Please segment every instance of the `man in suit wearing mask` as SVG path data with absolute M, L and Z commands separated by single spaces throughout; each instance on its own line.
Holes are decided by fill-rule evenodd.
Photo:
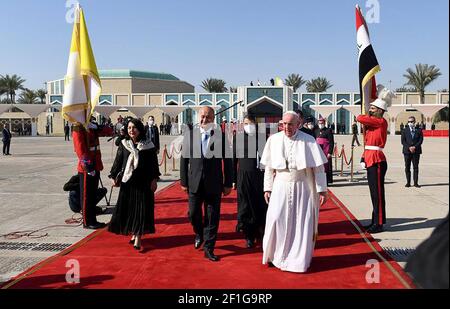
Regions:
M 416 127 L 416 122 L 415 117 L 412 116 L 408 118 L 408 124 L 402 132 L 401 136 L 401 140 L 403 147 L 403 151 L 405 163 L 405 171 L 407 182 L 405 187 L 411 187 L 411 161 L 413 165 L 413 175 L 414 187 L 421 188 L 418 182 L 419 168 L 419 163 L 420 157 L 422 150 L 421 146 L 423 142 L 423 134 L 421 129 Z
M 149 116 L 147 124 L 145 126 L 145 130 L 147 139 L 151 140 L 153 144 L 154 144 L 158 154 L 160 150 L 159 131 L 157 125 L 155 125 L 154 118 L 153 116 Z
M 226 196 L 230 194 L 233 180 L 232 151 L 226 138 L 219 127 L 214 126 L 214 110 L 210 107 L 204 106 L 199 111 L 199 126 L 194 127 L 193 130 L 186 130 L 184 135 L 182 155 L 180 162 L 180 174 L 182 190 L 188 193 L 189 197 L 189 218 L 195 234 L 194 248 L 199 249 L 204 241 L 203 249 L 205 257 L 212 261 L 218 261 L 219 257 L 214 254 L 214 249 L 219 225 L 221 200 L 222 194 Z M 204 209 L 204 219 L 203 216 L 203 207 Z

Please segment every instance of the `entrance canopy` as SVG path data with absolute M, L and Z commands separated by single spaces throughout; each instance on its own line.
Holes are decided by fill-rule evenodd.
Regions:
M 6 112 L 7 110 L 8 112 L 11 107 L 11 105 L 9 104 L 0 104 L 0 115 L 5 112 Z
M 310 108 L 314 110 L 320 114 L 323 118 L 328 119 L 328 117 L 336 111 L 342 108 L 342 106 L 338 105 L 310 105 Z
M 27 114 L 32 118 L 36 118 L 42 113 L 47 111 L 51 106 L 52 105 L 46 104 L 13 104 L 13 108 L 14 107 L 21 110 Z
M 157 108 L 161 110 L 166 114 L 173 118 L 177 116 L 186 109 L 187 109 L 187 107 L 173 106 L 156 106 L 153 108 Z
M 126 108 L 131 112 L 137 116 L 135 117 L 142 118 L 149 112 L 155 109 L 157 107 L 151 106 L 127 106 Z
M 361 113 L 361 105 L 343 105 L 342 108 L 348 111 L 354 116 L 356 117 L 360 115 Z

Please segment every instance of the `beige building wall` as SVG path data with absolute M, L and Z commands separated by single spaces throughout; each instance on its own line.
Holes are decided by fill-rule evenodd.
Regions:
M 155 95 L 150 94 L 148 99 L 149 105 L 163 105 L 163 95 L 159 94 L 155 94 Z
M 392 105 L 398 105 L 402 104 L 402 96 L 400 95 L 395 96 L 397 97 L 392 98 Z
M 115 95 L 115 99 L 116 105 L 123 106 L 128 106 L 129 104 L 128 99 L 129 101 L 129 96 L 127 95 Z
M 146 101 L 146 95 L 144 94 L 133 94 L 132 96 L 131 105 L 136 106 L 144 106 Z
M 437 102 L 437 95 L 435 94 L 425 94 L 424 100 L 424 104 L 436 104 Z
M 409 94 L 407 93 L 405 94 L 406 98 L 406 104 L 420 104 L 420 95 L 418 94 Z
M 127 93 L 132 93 L 131 79 L 114 79 L 110 78 L 112 79 L 101 79 L 102 85 L 102 93 L 106 94 Z

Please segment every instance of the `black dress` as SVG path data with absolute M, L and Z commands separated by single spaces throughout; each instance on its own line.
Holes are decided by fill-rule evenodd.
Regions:
M 155 148 L 139 151 L 139 159 L 137 167 L 133 172 L 131 178 L 125 183 L 120 183 L 120 190 L 116 206 L 108 230 L 116 234 L 129 235 L 141 235 L 155 232 L 154 213 L 154 194 L 151 190 L 151 183 L 154 179 L 158 179 L 160 175 L 157 156 Z M 109 177 L 115 179 L 120 172 L 124 171 L 130 153 L 121 142 L 118 148 L 117 154 Z
M 264 199 L 263 185 L 264 179 L 264 172 L 258 166 L 259 156 L 254 155 L 249 155 L 249 151 L 256 151 L 256 146 L 258 143 L 253 141 L 253 146 L 249 146 L 248 140 L 249 136 L 245 133 L 237 133 L 244 134 L 244 145 L 237 145 L 236 143 L 239 138 L 234 137 L 234 141 L 233 145 L 234 151 L 234 182 L 237 186 L 238 208 L 238 222 L 235 230 L 244 232 L 246 238 L 254 240 L 254 238 L 262 238 L 264 231 L 265 222 L 267 209 L 267 205 Z M 243 146 L 243 151 L 237 151 L 237 148 Z

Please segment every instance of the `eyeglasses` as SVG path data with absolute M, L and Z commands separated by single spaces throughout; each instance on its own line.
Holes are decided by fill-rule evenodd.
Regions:
M 408 121 L 408 123 L 415 123 L 415 121 Z

